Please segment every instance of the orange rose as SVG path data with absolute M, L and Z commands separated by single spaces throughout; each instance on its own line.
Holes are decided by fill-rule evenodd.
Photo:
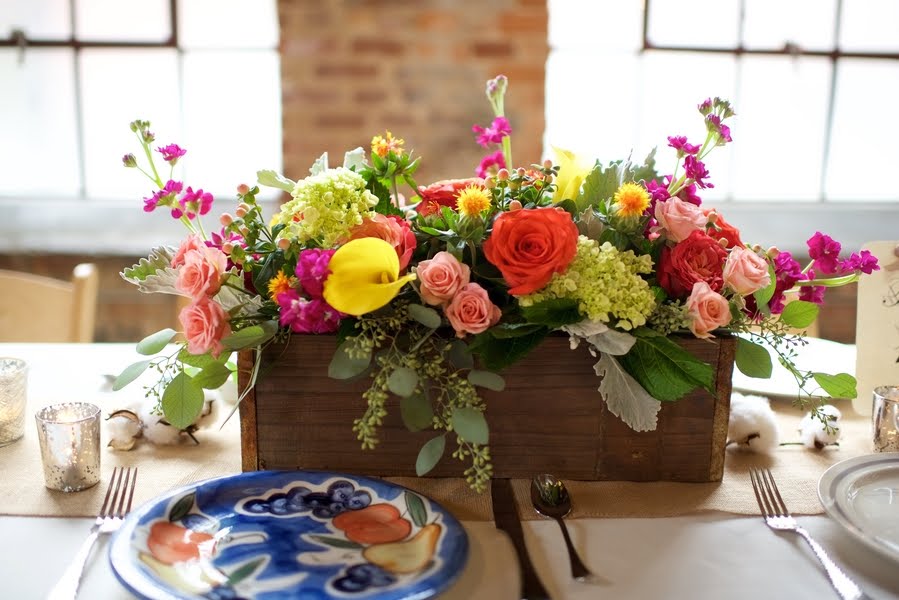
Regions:
M 577 250 L 578 230 L 569 213 L 554 207 L 541 208 L 504 212 L 496 219 L 491 236 L 483 243 L 483 250 L 487 260 L 497 267 L 510 287 L 509 293 L 513 295 L 524 295 L 537 291 L 548 283 L 554 273 L 563 272 L 574 258 Z
M 456 200 L 462 190 L 472 185 L 484 187 L 484 179 L 477 177 L 466 179 L 442 180 L 427 186 L 419 186 L 418 190 L 421 201 L 417 208 L 417 212 L 424 217 L 433 214 L 439 211 L 441 207 L 446 206 L 455 210 L 456 206 Z
M 703 211 L 707 217 L 712 213 L 715 213 L 714 225 L 708 229 L 708 235 L 715 239 L 725 239 L 727 242 L 726 248 L 743 247 L 744 245 L 741 240 L 739 231 L 737 228 L 725 221 L 724 217 L 714 209 L 711 209 Z

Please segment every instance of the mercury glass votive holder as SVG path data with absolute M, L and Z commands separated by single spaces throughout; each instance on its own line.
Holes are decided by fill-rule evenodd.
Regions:
M 100 408 L 90 403 L 73 402 L 47 406 L 35 414 L 41 452 L 46 488 L 68 492 L 83 490 L 98 483 L 100 476 Z
M 24 433 L 24 428 L 27 398 L 27 363 L 21 359 L 9 357 L 0 357 L 0 446 L 5 446 L 21 438 Z
M 899 452 L 899 385 L 877 386 L 873 393 L 872 429 L 874 449 L 877 452 Z

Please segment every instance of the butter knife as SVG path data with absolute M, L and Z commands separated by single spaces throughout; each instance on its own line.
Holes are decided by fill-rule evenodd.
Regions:
M 522 527 L 517 510 L 511 481 L 507 479 L 493 479 L 491 487 L 491 491 L 494 517 L 497 528 L 506 532 L 512 540 L 520 564 L 521 580 L 521 600 L 550 600 L 549 596 L 541 582 L 529 558 L 525 543 Z

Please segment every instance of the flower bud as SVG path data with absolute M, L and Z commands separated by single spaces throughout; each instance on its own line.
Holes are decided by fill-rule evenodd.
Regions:
M 229 255 L 232 253 L 234 246 L 231 242 L 225 242 L 222 246 L 222 252 L 227 255 Z
M 236 208 L 235 213 L 238 218 L 242 218 L 245 217 L 248 211 L 245 204 L 242 203 Z
M 718 218 L 718 214 L 717 213 L 714 209 L 709 212 L 707 216 L 707 220 L 708 224 L 713 225 L 717 222 Z
M 277 242 L 277 246 L 280 250 L 285 251 L 289 249 L 291 245 L 291 241 L 287 238 L 280 238 Z
M 487 189 L 494 189 L 496 186 L 496 181 L 495 177 L 491 175 L 486 178 L 484 184 Z
M 505 168 L 500 168 L 497 174 L 497 179 L 500 181 L 507 181 L 509 178 L 509 171 Z
M 244 226 L 241 226 L 239 230 L 241 234 L 244 238 L 248 237 L 250 235 L 250 231 L 248 227 Z
M 122 161 L 124 166 L 130 168 L 137 167 L 136 158 L 133 154 L 129 153 L 122 157 Z
M 250 189 L 248 185 L 246 184 L 242 184 L 238 185 L 237 190 L 238 194 L 242 195 L 242 196 L 247 194 L 248 193 Z
M 553 162 L 549 159 L 547 159 L 543 161 L 543 168 L 548 170 L 552 168 L 553 166 Z
M 220 222 L 223 227 L 227 227 L 233 223 L 233 216 L 228 213 L 222 213 L 219 218 Z
M 770 258 L 773 259 L 777 257 L 780 253 L 780 251 L 776 246 L 772 246 L 766 251 L 766 255 Z
M 521 210 L 523 207 L 522 203 L 518 200 L 514 199 L 510 201 L 509 206 L 509 211 L 514 211 Z
M 522 167 L 520 167 L 516 169 L 516 174 L 520 177 L 524 177 L 526 173 L 526 170 Z

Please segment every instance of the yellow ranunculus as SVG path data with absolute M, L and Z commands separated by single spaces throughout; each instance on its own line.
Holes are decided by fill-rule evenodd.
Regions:
M 585 178 L 593 169 L 592 165 L 585 164 L 571 151 L 553 147 L 556 155 L 556 161 L 559 167 L 559 174 L 555 181 L 557 188 L 553 196 L 553 203 L 557 203 L 565 199 L 576 199 L 579 194 L 581 186 Z
M 371 312 L 388 304 L 406 283 L 415 279 L 415 274 L 410 274 L 400 277 L 399 259 L 393 246 L 382 239 L 369 237 L 351 240 L 337 250 L 332 257 L 329 264 L 330 274 L 325 281 L 323 295 L 328 304 L 340 312 L 356 316 Z

